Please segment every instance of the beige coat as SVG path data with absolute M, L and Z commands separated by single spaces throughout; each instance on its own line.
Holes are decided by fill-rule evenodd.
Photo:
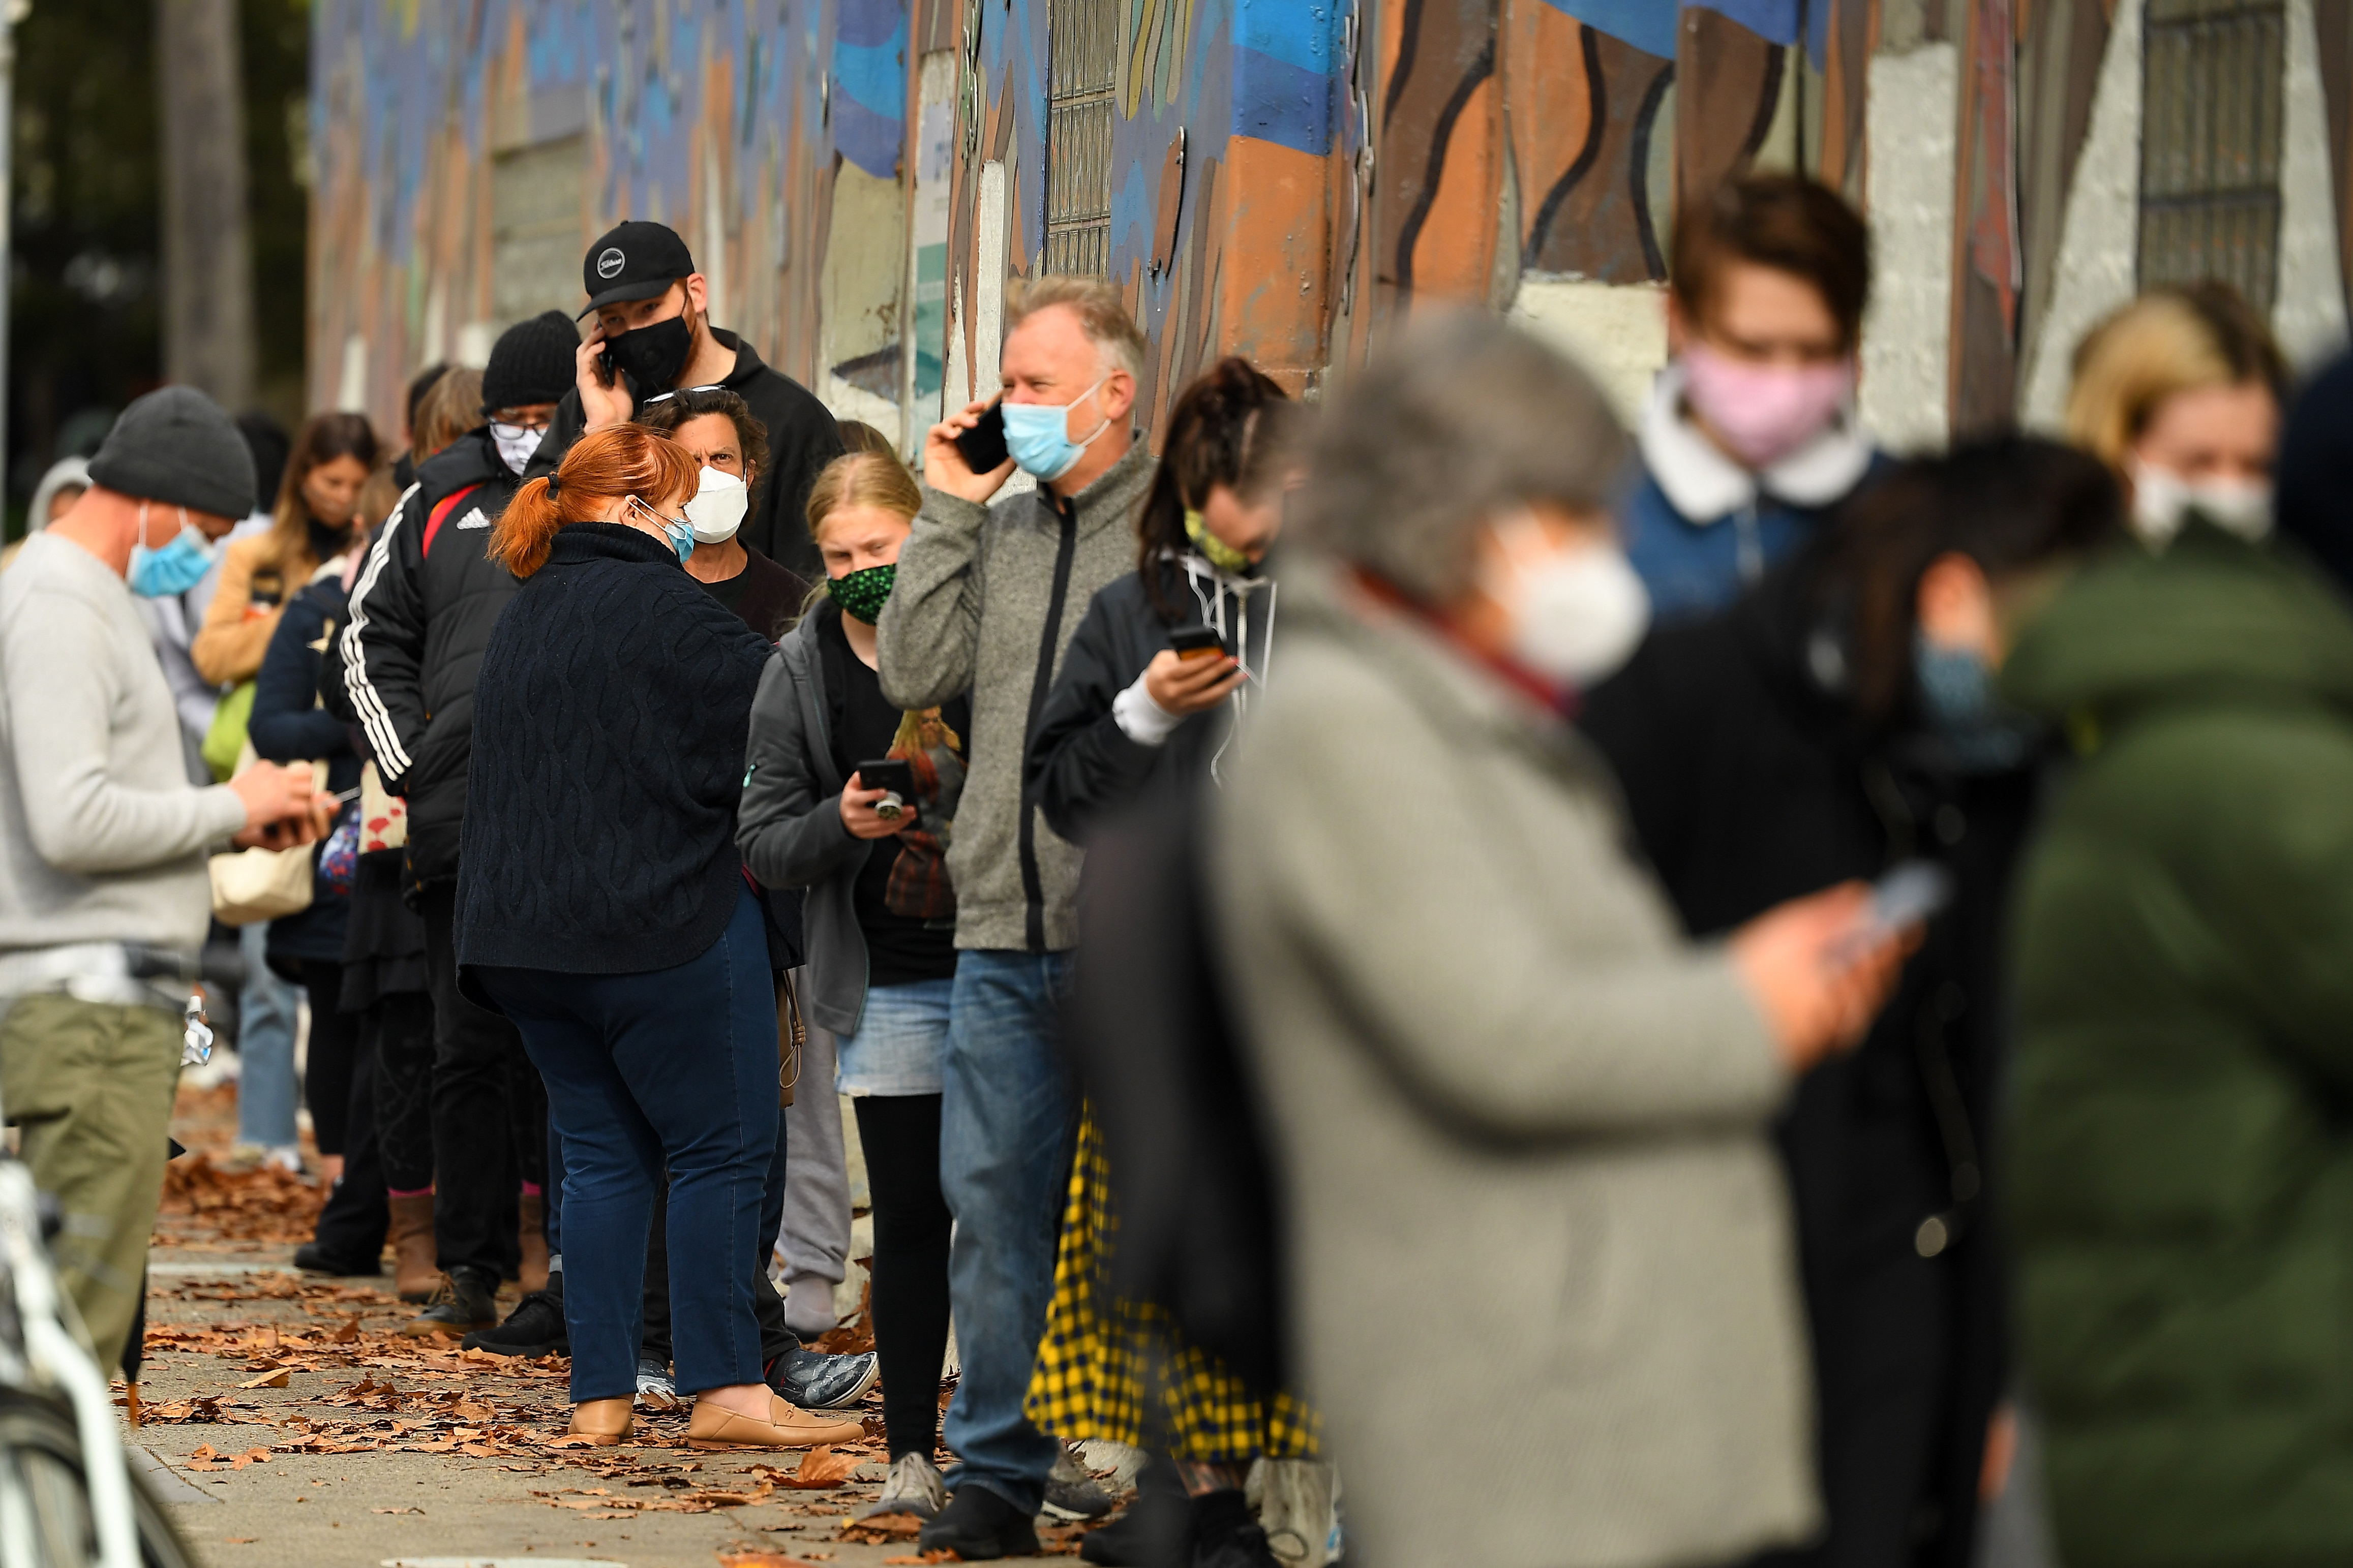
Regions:
M 282 563 L 275 530 L 255 533 L 229 543 L 224 552 L 218 588 L 208 605 L 203 625 L 191 642 L 191 659 L 201 677 L 216 685 L 228 685 L 252 679 L 257 674 L 287 599 L 307 582 L 319 564 L 306 547 Z M 256 575 L 262 577 L 274 603 L 255 604 Z
M 1788 1085 L 1763 1024 L 1720 949 L 1687 944 L 1651 879 L 1623 852 L 1628 835 L 1605 764 L 1564 724 L 1415 622 L 1299 570 L 1285 572 L 1277 677 L 1235 751 L 1212 819 L 1211 882 L 1229 963 L 1269 1112 L 1289 1222 L 1293 1342 L 1344 1479 L 1355 1568 L 1519 1568 L 1720 1563 L 1808 1535 L 1817 1525 L 1810 1385 L 1786 1188 L 1765 1130 Z

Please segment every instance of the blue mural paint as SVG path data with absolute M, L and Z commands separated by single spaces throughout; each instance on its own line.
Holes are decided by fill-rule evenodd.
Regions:
M 1652 55 L 1671 59 L 1675 57 L 1679 7 L 1671 0 L 1543 0 L 1556 11 Z

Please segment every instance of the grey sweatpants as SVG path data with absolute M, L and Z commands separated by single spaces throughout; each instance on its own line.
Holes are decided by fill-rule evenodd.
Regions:
M 786 1262 L 786 1322 L 796 1334 L 808 1341 L 836 1326 L 833 1287 L 844 1279 L 850 1238 L 851 1210 L 840 1104 L 835 1091 L 835 1040 L 829 1032 L 809 1024 L 794 1103 L 786 1112 L 787 1140 L 786 1187 L 782 1223 L 776 1243 Z

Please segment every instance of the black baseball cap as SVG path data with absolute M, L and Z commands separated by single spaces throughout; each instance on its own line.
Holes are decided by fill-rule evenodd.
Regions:
M 590 298 L 582 316 L 608 305 L 656 297 L 697 270 L 686 244 L 675 231 L 662 224 L 642 220 L 625 221 L 600 237 L 589 247 L 584 261 L 584 290 Z

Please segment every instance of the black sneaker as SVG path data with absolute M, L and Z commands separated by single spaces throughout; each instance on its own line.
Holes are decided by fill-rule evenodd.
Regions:
M 946 1506 L 923 1527 L 918 1537 L 919 1552 L 925 1553 L 942 1550 L 953 1551 L 962 1561 L 995 1560 L 1006 1557 L 1033 1557 L 1039 1554 L 1039 1545 L 1031 1519 L 997 1493 L 979 1484 L 965 1484 L 952 1493 Z
M 1237 1489 L 1219 1489 L 1192 1499 L 1197 1531 L 1190 1568 L 1283 1568 L 1271 1550 L 1267 1535 L 1250 1510 L 1243 1493 Z
M 875 1353 L 833 1355 L 797 1348 L 771 1363 L 766 1377 L 770 1387 L 803 1412 L 839 1410 L 854 1406 L 873 1385 L 878 1377 L 879 1359 Z
M 396 1331 L 402 1335 L 415 1337 L 443 1335 L 463 1336 L 475 1331 L 491 1329 L 497 1322 L 494 1297 L 497 1285 L 495 1274 L 462 1267 L 446 1273 L 426 1309 Z
M 338 1256 L 313 1240 L 298 1247 L 293 1256 L 294 1265 L 301 1272 L 342 1278 L 361 1278 L 381 1275 L 380 1259 L 374 1258 L 364 1259 Z
M 550 1289 L 525 1294 L 505 1320 L 493 1328 L 470 1332 L 461 1340 L 461 1349 L 480 1349 L 497 1355 L 535 1358 L 552 1353 L 568 1354 L 568 1339 L 560 1286 L 560 1275 L 551 1277 Z
M 1138 1476 L 1136 1493 L 1121 1517 L 1081 1538 L 1080 1555 L 1084 1562 L 1104 1568 L 1189 1568 L 1194 1559 L 1197 1521 L 1194 1506 L 1168 1458 L 1155 1455 Z

